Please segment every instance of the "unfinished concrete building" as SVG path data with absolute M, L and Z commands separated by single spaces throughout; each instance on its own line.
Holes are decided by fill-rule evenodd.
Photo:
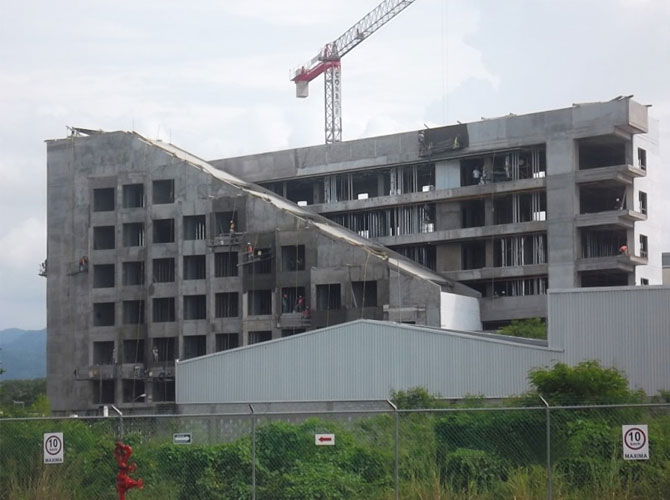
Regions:
M 386 320 L 456 329 L 481 329 L 478 293 L 255 185 L 242 181 L 171 145 L 123 132 L 101 133 L 75 131 L 74 136 L 48 142 L 48 257 L 47 276 L 48 340 L 48 394 L 55 414 L 96 412 L 101 404 L 114 404 L 125 412 L 171 411 L 175 399 L 174 360 L 184 359 L 269 340 L 360 318 Z
M 361 235 L 398 252 L 452 280 L 459 281 L 480 292 L 482 318 L 485 328 L 494 328 L 513 319 L 547 316 L 546 289 L 662 283 L 661 252 L 670 248 L 667 235 L 668 207 L 664 192 L 670 187 L 666 170 L 659 162 L 656 123 L 648 120 L 647 107 L 623 96 L 607 102 L 576 104 L 569 108 L 518 116 L 513 115 L 470 123 L 340 143 L 211 161 L 214 166 L 261 185 Z

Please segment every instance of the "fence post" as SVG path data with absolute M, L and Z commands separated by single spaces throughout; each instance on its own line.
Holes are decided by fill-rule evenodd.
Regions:
M 252 454 L 251 458 L 252 464 L 252 500 L 256 500 L 256 421 L 255 412 L 251 403 L 248 405 L 251 411 L 252 429 L 252 448 L 251 452 Z
M 394 413 L 394 425 L 395 429 L 394 446 L 394 456 L 395 460 L 394 469 L 394 484 L 395 500 L 399 500 L 399 418 L 398 409 L 396 405 L 388 399 L 387 402 L 393 409 Z
M 547 447 L 546 455 L 547 465 L 546 482 L 547 494 L 546 496 L 547 500 L 552 500 L 553 497 L 552 492 L 552 477 L 551 454 L 551 442 L 550 407 L 548 403 L 542 396 L 538 394 L 539 398 L 541 399 L 545 406 L 546 416 L 546 449 Z

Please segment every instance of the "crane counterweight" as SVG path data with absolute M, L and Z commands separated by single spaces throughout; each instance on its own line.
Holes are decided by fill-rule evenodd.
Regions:
M 363 41 L 378 30 L 416 0 L 384 0 L 338 38 L 334 41 L 325 45 L 314 58 L 304 65 L 297 68 L 290 73 L 290 79 L 296 83 L 296 97 L 304 98 L 309 96 L 309 83 L 324 72 L 325 110 L 325 138 L 327 144 L 342 141 L 341 107 L 341 58 Z

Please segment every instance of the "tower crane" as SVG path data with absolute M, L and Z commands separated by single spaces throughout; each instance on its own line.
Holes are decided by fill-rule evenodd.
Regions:
M 334 41 L 325 45 L 314 58 L 291 72 L 290 79 L 296 83 L 296 97 L 305 98 L 309 96 L 309 83 L 324 72 L 325 108 L 325 140 L 326 144 L 342 142 L 341 97 L 341 58 L 387 23 L 416 0 L 384 0 Z

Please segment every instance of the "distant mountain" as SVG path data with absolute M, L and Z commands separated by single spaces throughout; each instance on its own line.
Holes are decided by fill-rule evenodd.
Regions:
M 34 331 L 15 329 L 0 330 L 0 363 L 5 372 L 0 376 L 0 380 L 46 378 L 46 329 Z

